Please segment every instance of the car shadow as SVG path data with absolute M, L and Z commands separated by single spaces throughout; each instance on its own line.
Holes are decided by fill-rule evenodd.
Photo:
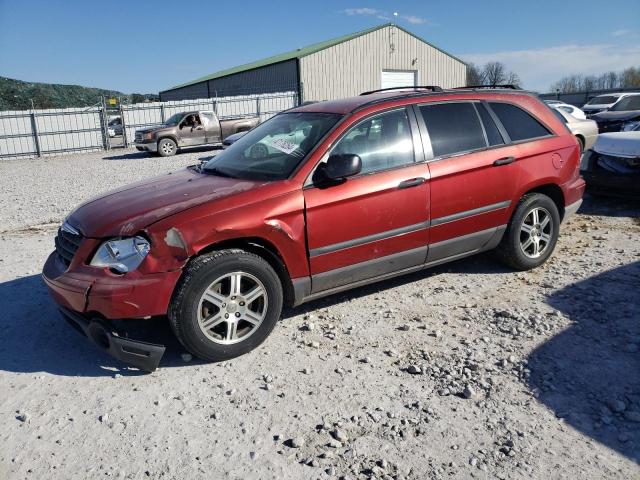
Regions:
M 490 275 L 513 272 L 513 270 L 503 265 L 495 256 L 492 251 L 479 254 L 422 270 L 416 272 L 377 282 L 371 284 L 337 293 L 314 300 L 294 308 L 284 309 L 283 319 L 325 308 L 361 297 L 379 293 L 394 288 L 399 287 L 446 273 Z
M 640 262 L 634 262 L 570 285 L 551 294 L 547 303 L 571 319 L 573 324 L 535 349 L 527 360 L 530 371 L 529 385 L 538 399 L 558 417 L 574 428 L 636 462 L 640 462 Z
M 0 303 L 3 307 L 3 313 L 0 317 L 0 370 L 5 371 L 28 373 L 46 372 L 54 375 L 69 376 L 88 376 L 139 375 L 145 373 L 128 366 L 114 359 L 99 349 L 68 325 L 62 318 L 50 297 L 40 275 L 32 275 L 0 283 Z M 172 333 L 166 318 L 160 317 L 147 320 L 137 320 L 127 321 L 127 334 L 132 338 L 165 345 L 167 349 L 161 364 L 162 367 L 185 365 L 180 355 L 184 352 Z M 149 322 L 155 322 L 154 328 L 150 328 Z M 194 359 L 190 364 L 201 363 Z
M 144 373 L 112 358 L 78 333 L 63 320 L 39 275 L 32 275 L 0 283 L 0 304 L 4 306 L 3 314 L 0 318 L 0 370 L 24 373 L 46 372 L 54 375 L 67 376 L 86 376 L 139 375 Z M 475 257 L 359 288 L 313 301 L 298 307 L 285 309 L 282 321 L 301 314 L 321 308 L 325 308 L 344 301 L 390 289 L 446 272 L 489 274 L 507 272 L 488 254 L 482 254 Z M 173 334 L 166 316 L 144 320 L 130 320 L 115 322 L 115 326 L 130 338 L 163 345 L 167 348 L 159 367 L 166 368 L 186 365 L 182 355 L 185 351 Z M 188 364 L 193 365 L 207 363 L 193 358 Z
M 588 215 L 592 215 L 614 217 L 625 217 L 640 218 L 640 199 L 624 198 L 595 195 L 587 193 L 584 197 L 583 203 L 579 209 L 579 213 Z

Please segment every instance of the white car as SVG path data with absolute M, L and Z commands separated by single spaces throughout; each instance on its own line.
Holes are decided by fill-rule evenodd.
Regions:
M 582 108 L 582 109 L 588 116 L 609 110 L 617 103 L 625 97 L 633 94 L 631 93 L 623 93 L 610 93 L 596 96 L 588 101 Z
M 562 102 L 558 100 L 543 100 L 546 104 L 553 108 L 556 108 L 565 112 L 579 119 L 586 119 L 585 113 L 579 108 L 569 104 Z

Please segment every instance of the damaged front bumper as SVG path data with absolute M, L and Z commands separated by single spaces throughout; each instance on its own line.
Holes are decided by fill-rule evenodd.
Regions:
M 120 336 L 106 321 L 98 318 L 88 318 L 74 311 L 60 307 L 61 314 L 68 323 L 98 347 L 116 359 L 148 372 L 152 372 L 156 370 L 165 351 L 165 346 L 131 339 Z
M 174 287 L 182 271 L 175 271 L 152 273 L 143 273 L 137 270 L 123 275 L 116 275 L 105 269 L 88 266 L 76 259 L 69 265 L 65 264 L 57 252 L 52 252 L 43 268 L 42 277 L 53 299 L 68 321 L 96 345 L 117 359 L 147 371 L 155 370 L 164 352 L 164 346 L 129 339 L 120 335 L 110 325 L 109 320 L 119 320 L 138 319 L 165 315 Z

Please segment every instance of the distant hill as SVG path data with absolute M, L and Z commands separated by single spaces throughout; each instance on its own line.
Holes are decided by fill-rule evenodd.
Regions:
M 86 87 L 75 85 L 69 85 L 27 82 L 8 78 L 0 76 L 0 110 L 25 110 L 33 107 L 37 109 L 56 108 L 88 107 L 99 103 L 102 96 L 120 98 L 123 103 L 139 103 L 147 100 L 156 101 L 160 98 L 155 94 L 126 94 L 117 91 Z

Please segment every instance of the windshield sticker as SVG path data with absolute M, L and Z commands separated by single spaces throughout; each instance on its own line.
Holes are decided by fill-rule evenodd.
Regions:
M 270 141 L 270 145 L 275 148 L 289 155 L 293 152 L 299 148 L 299 146 L 285 139 L 280 138 L 274 139 Z

